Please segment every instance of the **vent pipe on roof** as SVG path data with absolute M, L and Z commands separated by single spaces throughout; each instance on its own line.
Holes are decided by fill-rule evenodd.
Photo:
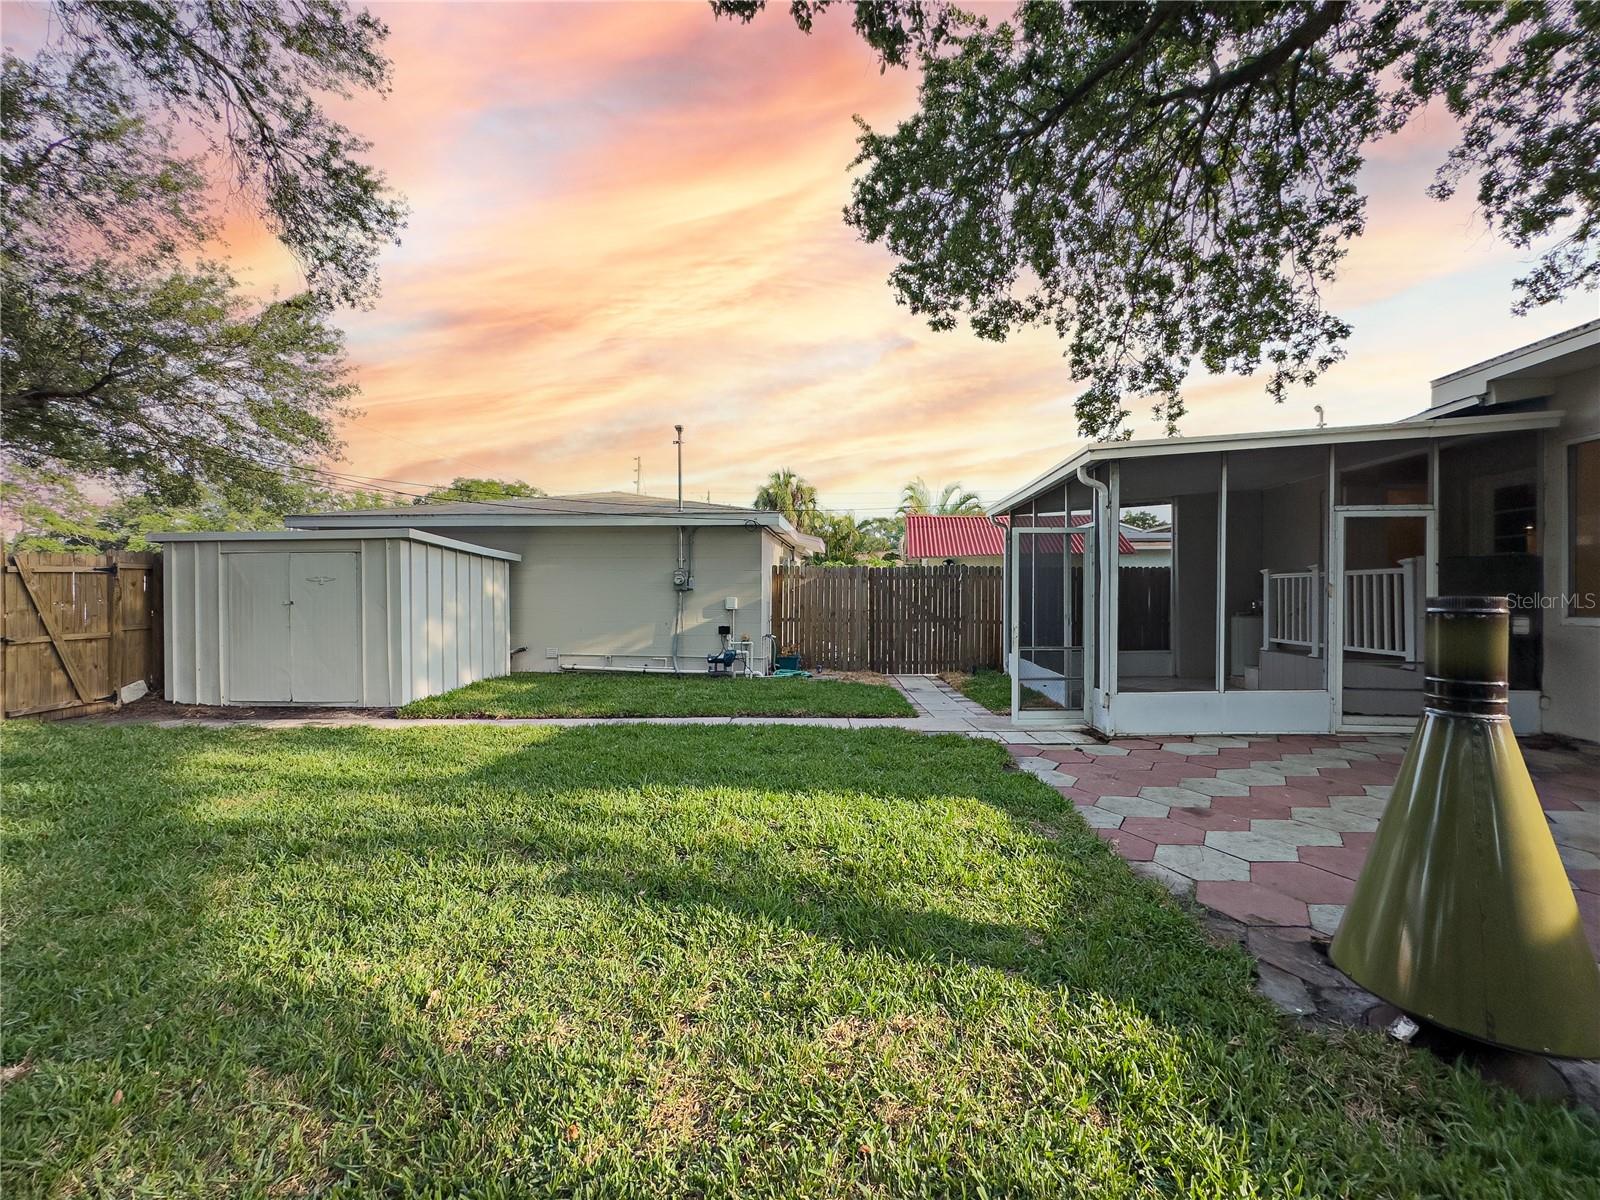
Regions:
M 676 435 L 674 443 L 677 448 L 677 507 L 680 512 L 684 510 L 683 493 L 683 466 L 682 451 L 683 441 L 682 436 L 684 427 L 680 424 L 674 426 Z

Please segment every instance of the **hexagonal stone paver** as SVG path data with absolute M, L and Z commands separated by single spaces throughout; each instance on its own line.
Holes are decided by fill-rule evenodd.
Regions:
M 1249 748 L 1249 741 L 1241 738 L 1221 736 L 1201 736 L 1193 739 L 1194 743 L 1221 748 Z
M 1155 848 L 1154 861 L 1170 870 L 1197 881 L 1246 881 L 1249 877 L 1249 866 L 1243 860 L 1208 846 L 1200 845 L 1160 845 Z
M 1134 861 L 1129 864 L 1134 873 L 1154 880 L 1159 883 L 1175 896 L 1185 898 L 1192 894 L 1196 886 L 1193 880 L 1154 861 Z
M 1594 815 L 1582 810 L 1546 812 L 1546 817 L 1552 828 L 1552 834 L 1557 844 L 1600 854 L 1600 822 L 1595 819 Z M 1143 789 L 1142 795 L 1154 789 Z
M 1393 785 L 1364 785 L 1363 790 L 1366 795 L 1387 800 L 1392 797 Z
M 1286 759 L 1252 761 L 1251 769 L 1288 776 L 1315 776 L 1320 772 L 1317 764 L 1291 761 Z
M 1338 832 L 1311 824 L 1289 819 L 1256 819 L 1251 821 L 1251 832 L 1292 846 L 1313 845 L 1341 845 L 1342 841 Z
M 1296 821 L 1317 826 L 1339 833 L 1350 832 L 1371 832 L 1377 830 L 1379 822 L 1377 818 L 1346 809 L 1337 809 L 1329 807 L 1296 807 L 1291 810 L 1291 817 Z
M 1253 767 L 1251 768 L 1225 768 L 1218 770 L 1216 777 L 1222 780 L 1247 786 L 1283 786 L 1286 782 L 1285 776 L 1278 773 Z
M 1298 861 L 1298 850 L 1295 846 L 1269 838 L 1253 831 L 1234 832 L 1222 831 L 1211 831 L 1206 834 L 1206 846 L 1233 856 L 1247 862 L 1261 862 L 1272 861 L 1289 862 Z
M 1125 816 L 1163 818 L 1167 817 L 1170 810 L 1168 805 L 1140 797 L 1124 796 L 1102 796 L 1096 804 L 1100 807 Z
M 1352 763 L 1381 763 L 1385 760 L 1374 752 L 1352 749 L 1340 749 L 1315 752 L 1313 753 L 1325 753 L 1332 757 Z
M 1352 898 L 1355 887 L 1354 879 L 1302 862 L 1259 862 L 1251 866 L 1251 881 L 1303 901 L 1320 904 L 1346 904 Z
M 1330 808 L 1349 812 L 1353 812 L 1375 818 L 1381 817 L 1388 804 L 1387 798 L 1368 796 L 1330 796 L 1329 801 Z
M 1156 847 L 1147 840 L 1120 830 L 1104 829 L 1096 829 L 1095 833 L 1113 846 L 1119 856 L 1130 861 L 1149 861 L 1152 857 Z
M 1202 903 L 1237 919 L 1252 924 L 1279 925 L 1305 925 L 1309 922 L 1305 903 L 1252 883 L 1244 882 L 1203 882 L 1197 887 L 1196 898 Z
M 1169 786 L 1148 786 L 1140 789 L 1139 794 L 1144 799 L 1155 801 L 1171 806 L 1206 808 L 1210 806 L 1210 797 L 1202 793 L 1181 787 Z
M 1168 844 L 1203 844 L 1204 831 L 1196 826 L 1165 818 L 1128 817 L 1124 820 L 1122 828 L 1157 845 Z
M 1181 779 L 1181 786 L 1209 797 L 1243 797 L 1249 795 L 1249 789 L 1247 785 L 1232 782 L 1211 777 L 1188 777 Z
M 1307 908 L 1311 927 L 1319 933 L 1331 937 L 1336 934 L 1347 906 L 1340 904 L 1308 904 Z
M 1092 828 L 1119 828 L 1124 819 L 1122 815 L 1095 805 L 1074 805 L 1075 809 Z
M 1169 742 L 1161 744 L 1160 748 L 1170 753 L 1192 756 L 1215 756 L 1218 752 L 1218 747 L 1185 742 Z
M 1131 752 L 1124 747 L 1100 744 L 1085 744 L 1078 747 L 1081 752 L 1088 755 L 1126 757 Z

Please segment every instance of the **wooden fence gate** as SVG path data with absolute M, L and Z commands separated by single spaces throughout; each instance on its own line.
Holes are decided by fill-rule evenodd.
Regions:
M 120 689 L 141 679 L 157 692 L 162 671 L 159 556 L 150 554 L 112 554 L 104 555 L 26 553 L 6 556 L 0 631 L 0 716 L 38 715 L 78 716 L 114 707 Z
M 799 654 L 806 665 L 843 670 L 920 673 L 1000 667 L 1002 572 L 1001 567 L 911 566 L 882 568 L 791 565 L 775 567 L 773 586 L 773 628 L 781 654 Z

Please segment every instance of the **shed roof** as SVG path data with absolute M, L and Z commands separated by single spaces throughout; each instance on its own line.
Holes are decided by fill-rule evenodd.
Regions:
M 314 530 L 289 528 L 279 531 L 217 531 L 163 532 L 149 535 L 148 540 L 158 543 L 201 542 L 247 543 L 256 542 L 267 543 L 276 542 L 294 544 L 307 541 L 332 540 L 404 539 L 485 557 L 519 562 L 522 555 L 441 536 L 414 528 L 370 528 L 348 527 L 335 530 Z
M 1441 439 L 1554 427 L 1562 423 L 1563 413 L 1549 411 L 1513 414 L 1461 417 L 1446 421 L 1390 422 L 1364 425 L 1104 442 L 1089 444 L 991 506 L 990 513 L 1002 513 L 1068 478 L 1079 469 L 1110 461 L 1195 454 L 1365 442 Z

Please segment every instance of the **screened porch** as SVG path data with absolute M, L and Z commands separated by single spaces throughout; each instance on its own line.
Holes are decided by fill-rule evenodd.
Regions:
M 1548 413 L 1231 438 L 1201 438 L 1095 446 L 996 507 L 1009 523 L 1006 565 L 1007 662 L 1012 665 L 1013 719 L 1023 725 L 1089 726 L 1107 733 L 1285 733 L 1407 726 L 1422 712 L 1422 602 L 1439 591 L 1533 594 L 1539 586 L 1539 430 L 1552 422 Z M 1513 622 L 1513 705 L 1537 702 L 1540 641 L 1536 608 Z M 1128 521 L 1170 530 L 1170 562 L 1158 568 L 1137 566 L 1122 534 Z

